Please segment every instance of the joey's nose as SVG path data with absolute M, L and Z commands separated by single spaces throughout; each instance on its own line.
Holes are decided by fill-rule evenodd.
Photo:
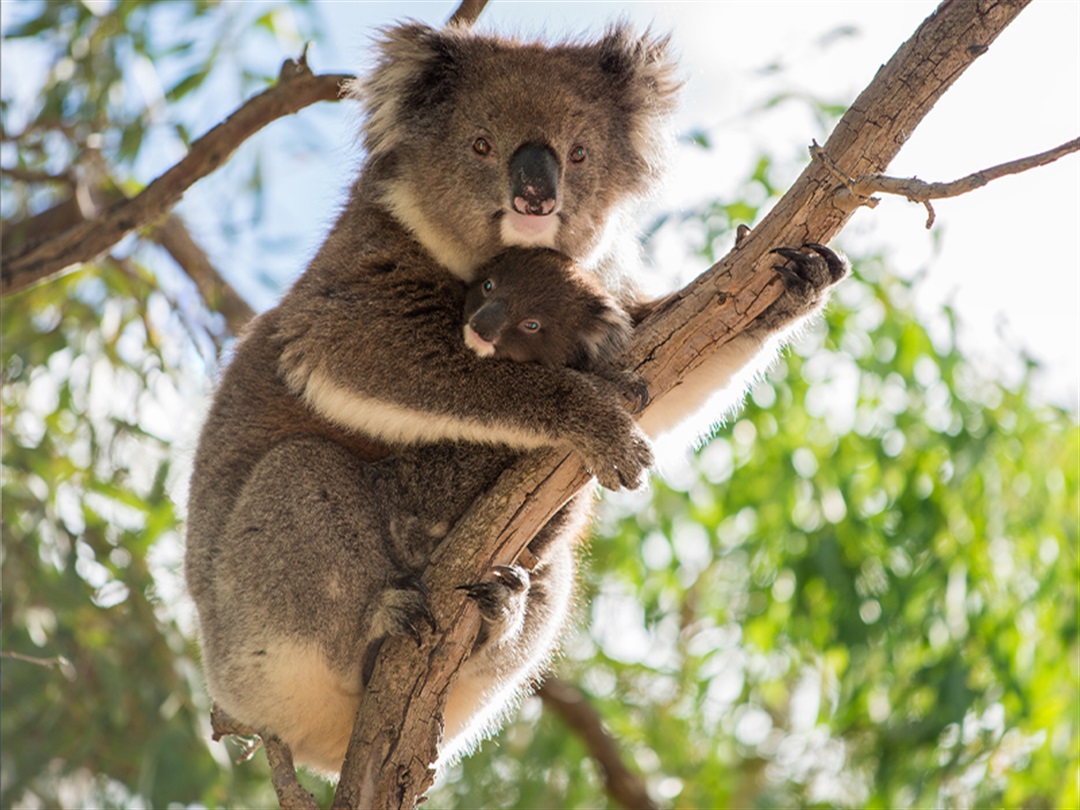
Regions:
M 512 207 L 516 212 L 527 215 L 544 216 L 551 214 L 555 209 L 558 195 L 559 163 L 552 149 L 544 144 L 525 144 L 518 149 L 511 158 L 510 170 Z
M 492 343 L 496 341 L 507 317 L 507 311 L 504 303 L 500 301 L 491 301 L 483 306 L 470 318 L 469 325 L 478 336 L 484 340 Z

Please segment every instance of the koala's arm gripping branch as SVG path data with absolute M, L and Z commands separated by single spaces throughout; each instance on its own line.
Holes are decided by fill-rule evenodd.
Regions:
M 431 720 L 440 713 L 454 675 L 464 658 L 477 628 L 452 586 L 477 579 L 488 566 L 527 544 L 532 535 L 588 480 L 572 455 L 549 452 L 530 457 L 502 477 L 492 492 L 464 518 L 440 547 L 437 560 L 426 575 L 436 599 L 435 611 L 443 630 L 417 655 L 415 647 L 398 643 L 385 647 L 363 701 L 334 807 L 413 808 L 432 781 L 429 763 L 434 761 L 437 743 Z M 769 215 L 724 259 L 655 312 L 637 329 L 632 356 L 656 396 L 664 395 L 747 328 L 782 291 L 769 252 L 775 246 L 830 241 L 860 204 L 853 196 L 836 194 L 841 186 L 820 161 L 813 161 Z M 998 2 L 944 2 L 882 68 L 838 124 L 824 148 L 838 168 L 850 178 L 883 172 L 933 104 L 1030 1 L 1002 0 Z

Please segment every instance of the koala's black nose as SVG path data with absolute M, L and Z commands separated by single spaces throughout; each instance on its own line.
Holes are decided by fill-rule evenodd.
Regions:
M 521 146 L 512 156 L 510 164 L 511 197 L 514 210 L 521 214 L 534 215 L 550 215 L 556 206 L 559 177 L 559 163 L 552 149 L 546 145 L 531 143 Z
M 486 304 L 477 311 L 469 321 L 469 325 L 478 336 L 489 342 L 495 342 L 506 321 L 508 313 L 504 302 L 496 300 Z

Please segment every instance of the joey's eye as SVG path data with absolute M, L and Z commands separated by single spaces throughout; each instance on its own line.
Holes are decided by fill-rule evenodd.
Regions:
M 484 294 L 488 294 L 493 291 L 494 287 L 494 283 L 491 279 L 487 279 L 482 283 L 481 287 Z
M 487 156 L 492 152 L 492 147 L 488 140 L 482 137 L 477 137 L 473 143 L 472 148 L 475 153 L 480 156 Z
M 569 157 L 570 162 L 575 163 L 582 163 L 586 157 L 586 151 L 584 147 L 580 145 L 576 145 L 570 150 Z
M 520 325 L 521 329 L 527 332 L 536 332 L 540 329 L 540 325 L 539 321 L 533 320 L 525 320 Z

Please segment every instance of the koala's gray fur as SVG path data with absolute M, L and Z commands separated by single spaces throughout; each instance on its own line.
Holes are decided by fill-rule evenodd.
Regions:
M 792 322 L 821 306 L 823 290 L 844 274 L 843 264 L 823 248 L 792 254 L 786 295 L 643 418 L 640 428 L 623 407 L 627 386 L 612 376 L 551 364 L 479 358 L 462 335 L 466 286 L 486 263 L 511 246 L 554 249 L 587 271 L 625 308 L 634 303 L 633 264 L 619 249 L 635 242 L 625 229 L 630 213 L 660 174 L 677 84 L 666 41 L 614 27 L 596 41 L 543 46 L 452 28 L 441 31 L 410 23 L 385 32 L 375 69 L 352 88 L 369 111 L 364 130 L 366 160 L 340 218 L 302 277 L 275 307 L 251 323 L 220 383 L 196 451 L 189 503 L 185 577 L 198 610 L 207 685 L 214 700 L 232 719 L 287 742 L 296 761 L 330 773 L 339 771 L 373 657 L 387 634 L 421 632 L 430 620 L 417 579 L 438 540 L 499 473 L 525 449 L 555 445 L 574 449 L 605 487 L 636 486 L 653 457 L 645 435 L 664 431 L 719 390 L 733 400 Z M 576 543 L 589 509 L 586 498 L 577 498 L 531 543 L 535 563 L 496 570 L 482 583 L 463 583 L 485 616 L 484 632 L 449 696 L 442 754 L 450 757 L 476 738 L 550 658 L 571 601 Z M 606 338 L 586 342 L 597 359 L 607 355 Z
M 343 213 L 305 273 L 276 307 L 251 323 L 221 381 L 200 438 L 190 492 L 185 576 L 199 615 L 205 674 L 213 700 L 233 719 L 286 741 L 298 762 L 335 773 L 341 765 L 372 656 L 387 633 L 420 631 L 428 618 L 415 580 L 435 541 L 523 449 L 554 445 L 576 449 L 603 486 L 635 486 L 652 459 L 649 443 L 622 405 L 624 387 L 573 368 L 482 359 L 461 338 L 465 286 L 480 266 L 511 245 L 552 247 L 596 273 L 606 288 L 627 301 L 632 293 L 613 246 L 632 240 L 618 234 L 631 206 L 648 192 L 663 163 L 666 125 L 677 87 L 665 40 L 636 37 L 620 26 L 595 41 L 542 47 L 456 29 L 437 30 L 411 23 L 385 32 L 375 70 L 354 88 L 369 110 L 363 136 L 369 154 Z M 532 543 L 536 559 L 531 571 L 497 570 L 488 583 L 465 583 L 486 617 L 485 637 L 462 671 L 448 701 L 443 755 L 465 746 L 550 656 L 571 600 L 573 551 L 588 509 L 579 497 Z

